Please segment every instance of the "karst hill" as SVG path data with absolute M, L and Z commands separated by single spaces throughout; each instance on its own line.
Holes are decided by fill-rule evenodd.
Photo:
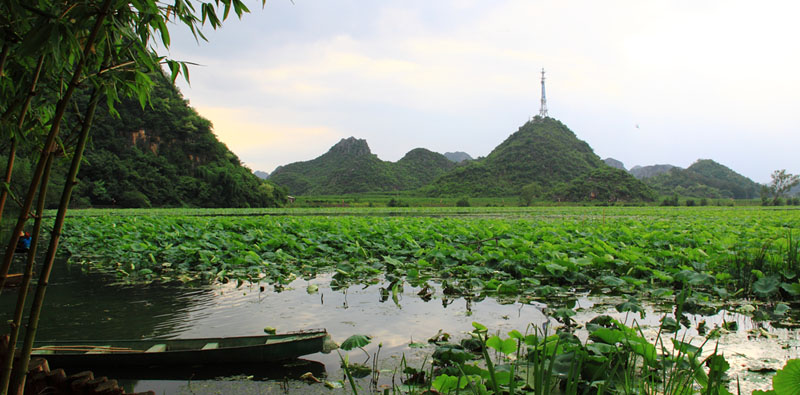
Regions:
M 653 196 L 649 188 L 623 170 L 613 168 L 607 165 L 596 155 L 588 144 L 580 139 L 562 123 L 552 118 L 537 117 L 522 126 L 497 147 L 484 159 L 473 161 L 444 175 L 423 189 L 427 195 L 517 196 L 524 188 L 534 189 L 536 195 L 557 200 L 651 200 Z
M 336 194 L 406 190 L 416 190 L 420 194 L 431 196 L 518 196 L 523 188 L 535 189 L 538 197 L 556 200 L 651 200 L 654 196 L 648 187 L 624 171 L 607 166 L 593 151 L 587 143 L 579 139 L 564 125 L 555 119 L 538 117 L 519 128 L 485 158 L 465 161 L 457 165 L 443 155 L 420 148 L 411 151 L 398 162 L 383 162 L 370 151 L 366 141 L 353 138 L 343 139 L 323 155 L 311 161 L 294 163 L 279 168 L 270 176 L 270 180 L 289 189 L 292 194 Z
M 326 153 L 310 161 L 298 162 L 277 168 L 270 176 L 270 180 L 287 188 L 291 194 L 304 195 L 321 195 L 394 191 L 415 189 L 430 182 L 440 175 L 457 165 L 442 155 L 423 148 L 418 148 L 408 152 L 403 158 L 396 162 L 383 161 L 373 154 L 365 140 L 351 137 L 341 140 Z

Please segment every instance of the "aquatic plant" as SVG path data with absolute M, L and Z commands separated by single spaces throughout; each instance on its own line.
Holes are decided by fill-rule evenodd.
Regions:
M 478 323 L 473 323 L 472 339 L 478 340 L 480 346 L 471 351 L 453 343 L 439 343 L 433 355 L 433 370 L 427 381 L 417 382 L 412 386 L 404 385 L 403 390 L 413 393 L 422 392 L 429 386 L 441 393 L 515 394 L 520 393 L 540 394 L 619 393 L 623 394 L 646 393 L 677 394 L 728 394 L 725 373 L 729 367 L 723 356 L 715 351 L 701 359 L 703 345 L 695 346 L 674 336 L 667 343 L 659 331 L 654 344 L 647 341 L 638 326 L 629 327 L 608 316 L 601 316 L 586 325 L 591 337 L 583 343 L 572 333 L 562 328 L 549 335 L 547 328 L 531 328 L 524 334 L 513 329 L 505 339 L 499 335 L 489 335 L 489 329 Z
M 311 278 L 322 272 L 334 272 L 335 287 L 372 282 L 381 275 L 393 282 L 386 295 L 394 295 L 405 280 L 413 286 L 431 281 L 441 282 L 443 293 L 449 296 L 490 295 L 500 299 L 513 297 L 528 300 L 553 298 L 575 289 L 625 295 L 637 294 L 660 299 L 690 285 L 694 291 L 689 308 L 702 308 L 705 300 L 751 297 L 772 302 L 795 298 L 800 292 L 797 263 L 798 245 L 790 229 L 800 227 L 800 212 L 748 208 L 744 209 L 697 208 L 683 213 L 661 208 L 611 208 L 601 213 L 595 208 L 517 209 L 514 216 L 506 217 L 508 211 L 486 209 L 470 211 L 499 217 L 433 218 L 451 211 L 435 209 L 415 209 L 414 217 L 345 216 L 236 216 L 241 210 L 230 211 L 235 215 L 196 216 L 170 215 L 170 211 L 153 211 L 154 215 L 71 217 L 63 239 L 73 262 L 116 273 L 121 282 L 144 283 L 155 281 L 212 282 L 267 282 L 278 289 L 297 277 Z

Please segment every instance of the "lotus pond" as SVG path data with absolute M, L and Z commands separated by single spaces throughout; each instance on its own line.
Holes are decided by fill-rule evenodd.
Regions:
M 569 391 L 627 391 L 613 381 L 629 379 L 660 367 L 686 365 L 691 379 L 683 373 L 649 379 L 630 388 L 654 388 L 670 382 L 722 394 L 709 383 L 717 374 L 729 389 L 738 376 L 743 393 L 771 386 L 769 377 L 747 372 L 779 370 L 788 360 L 800 357 L 796 341 L 800 288 L 800 210 L 752 208 L 536 208 L 312 211 L 308 210 L 158 211 L 78 211 L 69 218 L 62 242 L 72 268 L 67 275 L 93 279 L 110 291 L 107 297 L 75 296 L 89 304 L 115 299 L 140 307 L 115 315 L 116 307 L 105 308 L 110 319 L 46 320 L 40 331 L 41 336 L 87 335 L 86 330 L 65 328 L 67 321 L 83 327 L 87 321 L 106 337 L 181 337 L 251 334 L 272 325 L 282 331 L 325 326 L 339 343 L 352 334 L 368 334 L 350 351 L 310 357 L 324 364 L 327 376 L 302 391 L 329 391 L 324 385 L 414 391 L 425 388 L 502 392 L 551 385 Z M 367 376 L 352 383 L 342 377 L 340 354 L 355 368 L 365 362 Z M 226 392 L 230 381 L 195 382 L 190 391 Z M 570 384 L 569 378 L 590 375 L 591 368 L 619 369 L 619 377 L 597 377 Z M 557 378 L 551 380 L 518 362 L 538 359 Z M 583 354 L 581 372 L 558 371 Z M 461 339 L 471 339 L 482 344 L 466 356 Z M 184 391 L 185 381 L 164 391 Z M 723 361 L 711 355 L 718 343 Z M 618 348 L 628 348 L 628 354 L 614 354 Z M 174 308 L 177 299 L 189 308 Z M 238 380 L 250 389 L 250 380 Z

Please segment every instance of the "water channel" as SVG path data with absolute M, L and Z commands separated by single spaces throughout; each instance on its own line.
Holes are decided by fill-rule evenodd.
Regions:
M 265 327 L 274 327 L 280 332 L 324 327 L 337 343 L 354 334 L 367 334 L 374 340 L 366 349 L 372 355 L 381 343 L 379 366 L 383 371 L 380 382 L 382 386 L 391 386 L 393 373 L 403 356 L 417 367 L 433 352 L 433 347 L 409 348 L 411 341 L 423 343 L 442 329 L 457 339 L 467 337 L 473 322 L 479 322 L 504 335 L 512 329 L 523 331 L 530 325 L 558 324 L 544 314 L 546 306 L 539 303 L 499 302 L 491 297 L 479 300 L 449 299 L 438 290 L 429 301 L 416 295 L 421 289 L 405 285 L 395 299 L 380 291 L 387 283 L 379 281 L 371 285 L 355 285 L 345 289 L 333 290 L 330 286 L 330 276 L 324 275 L 311 280 L 297 279 L 279 292 L 265 284 L 190 286 L 181 284 L 119 285 L 109 275 L 88 272 L 60 261 L 52 274 L 37 340 L 72 339 L 83 340 L 211 337 L 262 334 Z M 229 377 L 204 377 L 202 372 L 188 372 L 186 377 L 165 379 L 161 377 L 129 377 L 121 381 L 128 391 L 154 390 L 158 393 L 269 393 L 286 391 L 301 393 L 329 393 L 329 389 L 320 384 L 279 380 L 284 376 L 295 378 L 308 371 L 322 380 L 336 381 L 343 379 L 338 352 L 316 354 L 305 357 L 307 361 L 274 371 L 274 367 L 250 367 L 244 372 L 231 372 Z M 739 329 L 720 338 L 720 348 L 748 389 L 769 388 L 769 376 L 748 374 L 754 362 L 780 369 L 787 359 L 800 357 L 800 347 L 797 330 L 772 328 L 740 315 L 723 311 L 711 317 L 691 316 L 692 328 L 702 319 L 712 328 L 726 321 L 737 321 Z M 649 306 L 646 318 L 617 312 L 613 307 L 620 299 L 611 297 L 578 295 L 575 321 L 584 323 L 598 314 L 608 314 L 631 323 L 634 317 L 650 335 L 662 316 Z M 11 289 L 0 294 L 0 318 L 7 320 L 12 316 L 17 290 Z M 748 331 L 765 327 L 775 338 L 748 337 Z M 361 350 L 349 352 L 351 360 L 361 362 L 367 357 Z M 685 332 L 689 338 L 700 338 L 694 329 Z M 110 377 L 120 377 L 121 372 L 109 372 Z M 99 366 L 94 373 L 106 375 Z M 369 385 L 366 379 L 360 383 L 364 389 Z

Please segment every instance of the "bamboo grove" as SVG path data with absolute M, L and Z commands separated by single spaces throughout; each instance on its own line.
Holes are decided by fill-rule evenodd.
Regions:
M 0 219 L 9 204 L 18 204 L 19 213 L 0 266 L 0 290 L 6 281 L 20 233 L 32 219 L 32 239 L 14 318 L 10 325 L 9 348 L 3 360 L 0 393 L 21 393 L 47 284 L 58 246 L 64 220 L 98 103 L 104 99 L 110 112 L 114 112 L 113 105 L 123 97 L 136 97 L 142 106 L 147 105 L 152 82 L 149 75 L 168 69 L 173 80 L 182 73 L 188 79 L 187 63 L 168 59 L 157 53 L 170 47 L 169 26 L 188 29 L 196 39 L 205 39 L 201 30 L 205 25 L 215 29 L 233 12 L 238 17 L 249 11 L 241 0 L 216 0 L 209 2 L 178 0 L 171 2 L 148 0 L 1 0 L 0 6 L 0 148 L 7 150 L 7 160 L 0 196 Z M 54 184 L 50 171 L 55 161 L 69 161 L 69 167 L 49 237 L 42 237 L 42 217 L 47 187 Z M 31 147 L 40 154 L 24 196 L 12 196 L 9 189 L 15 158 L 21 145 Z M 29 313 L 23 348 L 16 362 L 14 358 L 22 324 L 23 312 L 37 258 L 41 258 L 37 287 Z M 39 240 L 49 241 L 44 254 L 36 254 Z

